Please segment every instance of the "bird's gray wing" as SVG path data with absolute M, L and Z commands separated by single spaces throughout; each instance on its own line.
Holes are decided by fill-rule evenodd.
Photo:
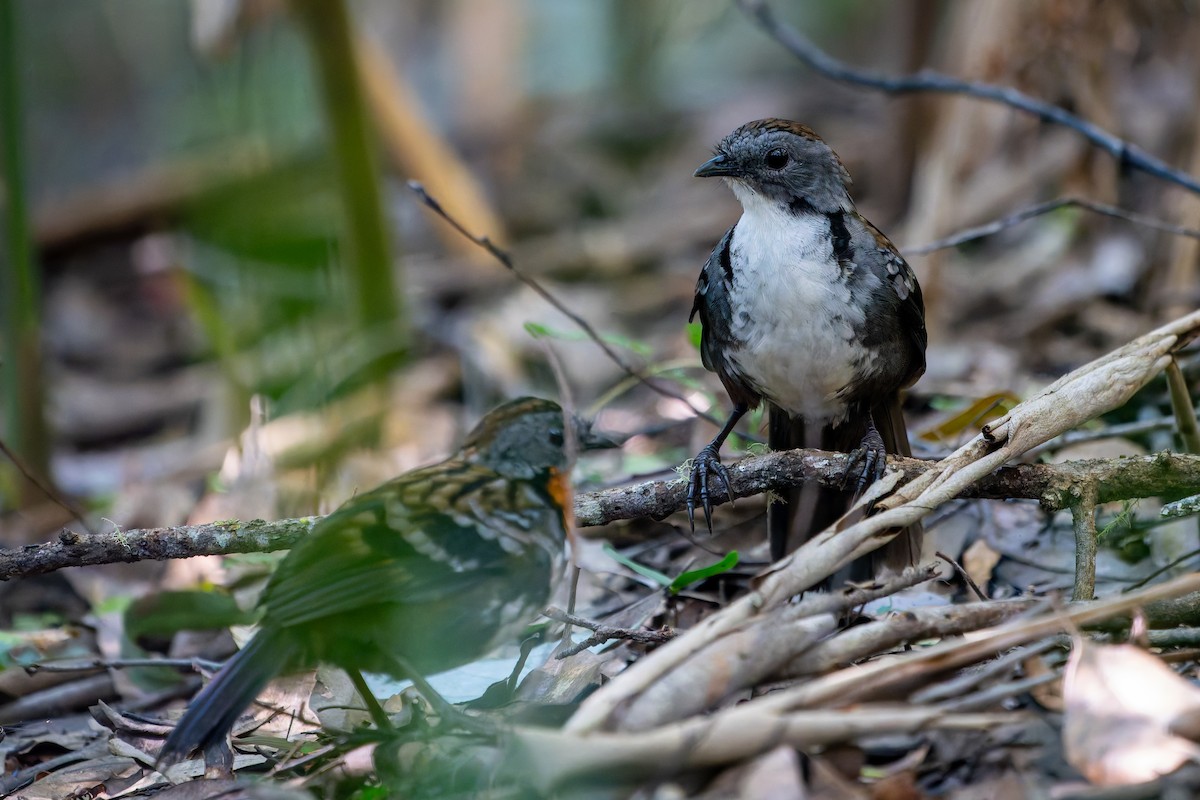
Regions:
M 879 384 L 876 388 L 899 389 L 912 385 L 924 372 L 927 340 L 922 293 L 914 272 L 888 238 L 866 219 L 854 211 L 842 214 L 845 235 L 843 252 L 838 252 L 837 224 L 833 224 L 835 251 L 844 266 L 850 270 L 851 287 L 865 294 L 859 299 L 875 310 L 867 314 L 861 340 L 865 346 L 883 354 L 882 365 L 875 371 L 863 376 L 867 382 Z M 862 394 L 868 387 L 861 387 L 853 394 Z
M 759 401 L 761 394 L 751 386 L 729 355 L 739 346 L 732 334 L 733 313 L 731 295 L 734 272 L 731 259 L 731 246 L 735 225 L 728 230 L 711 253 L 698 279 L 690 321 L 698 315 L 702 326 L 701 355 L 704 366 L 718 375 L 734 403 L 755 407 Z

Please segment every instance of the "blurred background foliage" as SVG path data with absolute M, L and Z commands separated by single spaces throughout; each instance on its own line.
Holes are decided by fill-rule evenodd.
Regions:
M 248 421 L 249 397 L 259 397 L 268 418 L 320 407 L 404 364 L 409 332 L 401 310 L 412 308 L 422 339 L 455 338 L 423 296 L 403 290 L 404 252 L 431 253 L 431 227 L 451 251 L 496 285 L 497 268 L 417 207 L 400 180 L 415 175 L 472 228 L 497 239 L 553 230 L 569 218 L 618 218 L 627 210 L 607 185 L 652 173 L 655 157 L 687 140 L 687 109 L 710 105 L 751 75 L 792 71 L 786 59 L 750 45 L 756 35 L 726 2 L 437 2 L 278 3 L 267 0 L 150 4 L 129 0 L 90 3 L 5 1 L 22 56 L 8 70 L 20 93 L 5 129 L 20 129 L 19 164 L 28 177 L 18 196 L 32 212 L 26 222 L 40 250 L 37 275 L 48 283 L 50 361 L 39 375 L 51 384 L 48 417 L 89 412 L 59 407 L 54 386 L 58 360 L 99 390 L 109 375 L 212 363 L 228 391 L 216 434 L 233 435 Z M 121 475 L 98 475 L 71 457 L 77 443 L 87 449 L 159 428 L 145 418 L 71 442 L 71 436 L 35 434 L 40 402 L 28 376 L 6 381 L 7 437 L 26 456 L 28 469 L 74 493 L 122 487 Z M 124 321 L 144 363 L 130 365 L 118 342 L 77 314 L 96 297 Z M 795 9 L 807 25 L 830 31 L 851 25 L 859 4 L 814 4 Z M 525 168 L 551 183 L 560 169 L 573 173 L 541 198 L 506 200 L 502 195 Z M 572 122 L 553 108 L 593 106 L 590 131 L 553 129 Z M 559 151 L 551 156 L 515 152 L 539 127 L 563 142 L 527 143 Z M 353 101 L 348 74 L 359 57 L 370 108 Z M 518 387 L 479 386 L 474 411 Z M 582 133 L 594 152 L 576 159 L 563 145 Z M 431 299 L 453 306 L 471 289 L 469 281 L 442 295 Z M 335 33 L 344 7 L 357 19 L 341 43 Z M 9 509 L 46 498 L 7 492 Z M 17 415 L 22 391 L 38 401 Z M 101 391 L 88 402 L 122 405 Z M 376 146 L 393 168 L 379 172 Z M 348 178 L 345 158 L 363 161 Z M 10 490 L 23 483 L 8 467 Z
M 525 393 L 558 396 L 545 346 L 559 353 L 577 405 L 630 436 L 622 452 L 585 465 L 581 478 L 614 483 L 630 475 L 666 477 L 712 436 L 687 404 L 640 387 L 487 253 L 431 214 L 405 184 L 416 179 L 473 233 L 490 236 L 632 361 L 696 404 L 723 416 L 727 399 L 714 377 L 704 372 L 687 321 L 698 269 L 739 210 L 729 191 L 691 176 L 721 137 L 747 120 L 774 115 L 806 121 L 837 150 L 853 176 L 858 207 L 908 254 L 924 288 L 930 333 L 929 370 L 906 399 L 918 455 L 937 456 L 973 434 L 981 422 L 1067 371 L 1198 305 L 1198 241 L 1067 208 L 975 242 L 918 255 L 915 248 L 1039 201 L 1072 194 L 1200 229 L 1200 199 L 1115 163 L 1072 132 L 972 98 L 925 95 L 892 98 L 828 80 L 807 70 L 727 0 L 0 0 L 0 261 L 3 439 L 31 474 L 105 530 L 324 512 L 353 494 L 453 450 L 466 426 L 499 399 Z M 900 75 L 928 66 L 958 77 L 1011 86 L 1076 113 L 1196 176 L 1200 171 L 1200 19 L 1194 0 L 896 0 L 776 0 L 776 13 L 834 55 L 865 69 Z M 233 643 L 160 638 L 179 625 L 180 609 L 148 593 L 196 586 L 212 597 L 183 603 L 216 623 L 236 622 L 274 555 L 85 568 L 0 585 L 0 660 L 19 664 L 52 654 L 162 652 L 221 657 Z M 1033 502 L 958 504 L 930 522 L 930 551 L 984 553 L 992 598 L 1068 586 L 1073 556 L 1069 514 L 1048 520 Z M 1154 500 L 1102 509 L 1101 580 L 1125 586 L 1164 564 L 1191 570 L 1200 546 L 1194 519 L 1159 524 Z M 1041 451 L 1045 458 L 1115 457 L 1177 447 L 1164 380 L 1104 421 L 1132 423 L 1119 437 L 1087 432 Z M 5 460 L 0 468 L 0 547 L 43 541 L 80 522 Z M 640 561 L 669 576 L 717 559 L 686 542 L 671 522 L 637 521 L 604 530 L 611 539 L 636 528 Z M 762 564 L 762 501 L 723 508 L 716 550 L 739 550 L 746 575 Z M 124 631 L 120 613 L 132 606 L 131 618 L 160 614 L 163 629 Z M 143 699 L 134 683 L 109 680 L 95 696 Z M 1182 366 L 1194 396 L 1200 365 L 1192 352 Z M 4 687 L 16 672 L 0 671 L 0 700 L 22 693 Z M 749 417 L 743 442 L 757 436 L 759 417 Z

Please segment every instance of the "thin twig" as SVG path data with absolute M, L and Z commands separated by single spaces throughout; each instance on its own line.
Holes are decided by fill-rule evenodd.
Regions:
M 1028 659 L 1040 656 L 1058 645 L 1057 637 L 1050 637 L 1041 642 L 1015 648 L 991 661 L 962 672 L 949 679 L 930 684 L 914 692 L 909 699 L 912 703 L 921 705 L 937 703 L 961 696 L 973 690 L 985 680 L 1008 672 Z
M 1061 679 L 1061 675 L 1053 671 L 1029 677 L 1018 679 L 988 687 L 971 694 L 951 699 L 937 705 L 941 709 L 948 712 L 962 712 L 986 708 L 998 705 L 1001 701 L 1014 696 L 1026 693 L 1038 687 Z
M 960 563 L 942 551 L 936 551 L 935 555 L 950 564 L 955 572 L 973 594 L 981 601 L 986 601 L 990 599 L 981 589 Z
M 41 672 L 52 673 L 59 673 L 115 669 L 154 667 L 166 667 L 190 670 L 197 673 L 213 672 L 221 668 L 221 663 L 203 659 L 127 658 L 123 659 L 95 659 L 83 661 L 67 662 L 34 663 L 25 667 L 25 672 L 31 676 Z
M 4 441 L 0 439 L 0 450 L 27 480 L 47 496 L 51 501 L 65 510 L 74 519 L 80 523 L 88 533 L 94 533 L 94 530 L 84 517 L 82 511 L 57 491 L 54 487 L 43 481 L 32 472 L 18 455 L 8 447 Z
M 1093 429 L 1081 429 L 1068 432 L 1030 451 L 1029 455 L 1034 456 L 1046 451 L 1052 451 L 1066 446 L 1113 438 L 1126 438 L 1173 429 L 1177 424 L 1173 416 L 1109 425 Z
M 578 442 L 574 396 L 560 357 L 550 341 L 543 340 L 542 345 L 556 381 L 564 417 L 564 432 L 563 443 L 566 462 L 563 475 L 573 475 L 582 443 Z M 574 512 L 573 487 L 569 494 L 570 502 L 564 503 L 563 516 L 569 555 L 568 573 L 569 589 L 568 609 L 574 610 L 581 571 L 577 561 L 579 549 Z M 567 640 L 570 635 L 570 626 L 565 626 L 562 639 Z
M 1200 549 L 1195 549 L 1181 555 L 1137 581 L 1122 589 L 1122 593 L 1136 590 L 1148 584 L 1161 575 L 1171 570 L 1175 567 L 1184 562 L 1200 556 Z
M 615 364 L 628 375 L 662 396 L 683 402 L 699 417 L 719 426 L 722 422 L 696 406 L 685 396 L 659 385 L 623 358 L 615 349 L 610 346 L 588 321 L 572 310 L 536 280 L 517 268 L 511 254 L 498 246 L 488 236 L 473 234 L 460 222 L 446 211 L 437 199 L 431 196 L 422 184 L 411 179 L 407 185 L 427 206 L 467 239 L 487 251 L 520 281 L 530 288 L 558 311 L 567 317 Z
M 648 644 L 661 644 L 675 637 L 677 633 L 668 629 L 653 631 L 613 627 L 571 614 L 555 607 L 548 607 L 543 612 L 544 616 L 566 624 L 581 627 L 593 631 L 593 636 L 557 653 L 555 659 L 565 659 L 591 647 L 616 639 L 627 640 Z
M 950 248 L 972 241 L 994 235 L 1028 220 L 1067 207 L 1078 207 L 1101 215 L 1119 219 L 1156 230 L 1186 237 L 1200 239 L 1200 230 L 1170 223 L 1151 216 L 1129 211 L 1113 206 L 1077 197 L 1064 197 L 1023 207 L 999 219 L 963 230 L 951 235 L 920 246 L 901 248 L 906 255 L 923 255 L 942 249 Z
M 832 80 L 860 85 L 890 94 L 925 92 L 959 94 L 1004 105 L 1030 114 L 1045 122 L 1062 126 L 1078 133 L 1095 146 L 1110 154 L 1121 167 L 1130 167 L 1200 194 L 1200 181 L 1185 172 L 1175 169 L 1133 144 L 1059 107 L 1032 97 L 1010 87 L 967 81 L 926 69 L 910 75 L 890 76 L 851 67 L 819 49 L 796 29 L 779 20 L 764 0 L 737 0 L 738 6 L 770 36 L 813 70 Z

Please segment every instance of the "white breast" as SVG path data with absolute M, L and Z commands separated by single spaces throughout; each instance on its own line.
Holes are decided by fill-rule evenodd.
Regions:
M 850 302 L 851 294 L 832 251 L 832 241 L 827 220 L 823 215 L 795 215 L 730 182 L 746 210 L 735 229 L 731 245 L 731 260 L 734 276 L 731 300 L 734 311 L 731 332 L 739 346 L 730 354 L 744 376 L 768 399 L 793 414 L 811 420 L 840 421 L 848 410 L 837 394 L 864 368 L 869 368 L 870 353 L 857 342 L 853 332 L 863 324 L 864 314 Z

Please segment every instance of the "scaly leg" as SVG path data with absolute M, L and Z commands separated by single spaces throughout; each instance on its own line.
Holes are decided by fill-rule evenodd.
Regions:
M 709 532 L 712 535 L 712 511 L 708 483 L 711 475 L 717 475 L 731 503 L 734 501 L 729 482 L 727 469 L 720 461 L 719 450 L 740 419 L 748 410 L 746 403 L 738 403 L 733 409 L 725 425 L 713 440 L 700 451 L 694 459 L 691 473 L 688 484 L 687 509 L 692 531 L 695 531 L 694 511 L 698 495 L 705 513 Z

